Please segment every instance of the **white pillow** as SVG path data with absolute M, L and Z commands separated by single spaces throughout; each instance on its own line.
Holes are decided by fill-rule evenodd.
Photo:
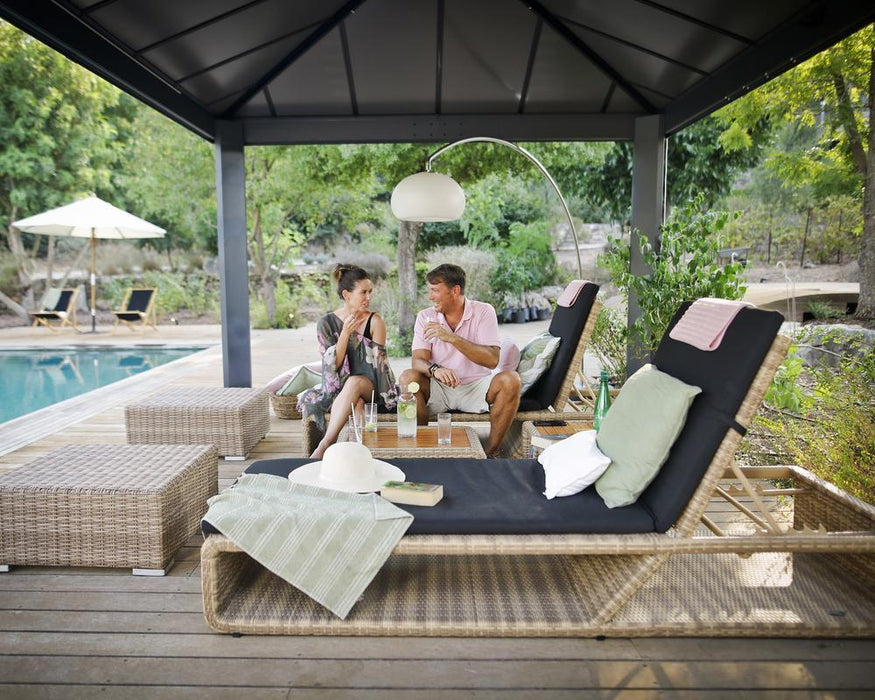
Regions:
M 549 332 L 545 331 L 530 340 L 523 349 L 517 370 L 522 381 L 521 394 L 525 393 L 549 367 L 558 349 L 561 338 L 552 336 Z
M 538 458 L 545 471 L 545 489 L 544 494 L 548 499 L 573 495 L 580 492 L 593 483 L 607 470 L 611 463 L 611 459 L 602 453 L 596 445 L 596 431 L 590 430 L 576 433 L 544 450 Z

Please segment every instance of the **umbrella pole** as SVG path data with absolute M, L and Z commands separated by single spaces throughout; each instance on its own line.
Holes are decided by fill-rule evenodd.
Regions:
M 90 306 L 92 325 L 91 333 L 96 333 L 96 249 L 97 239 L 92 229 L 91 242 L 91 260 L 90 283 Z

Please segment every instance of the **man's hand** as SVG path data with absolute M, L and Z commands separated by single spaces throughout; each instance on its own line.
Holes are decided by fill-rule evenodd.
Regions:
M 451 343 L 455 337 L 455 334 L 446 327 L 435 321 L 428 321 L 425 325 L 423 336 L 427 341 L 439 340 Z
M 434 372 L 433 376 L 436 380 L 445 385 L 451 387 L 457 387 L 460 383 L 459 379 L 454 370 L 444 367 L 440 367 Z

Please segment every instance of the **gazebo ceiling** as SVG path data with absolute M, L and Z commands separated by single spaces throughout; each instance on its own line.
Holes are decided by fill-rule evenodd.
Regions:
M 760 0 L 358 0 L 19 0 L 0 2 L 3 17 L 205 137 L 213 139 L 216 119 L 243 121 L 246 143 L 439 141 L 485 133 L 512 139 L 631 139 L 634 117 L 662 113 L 670 134 L 874 20 L 875 4 L 855 1 Z

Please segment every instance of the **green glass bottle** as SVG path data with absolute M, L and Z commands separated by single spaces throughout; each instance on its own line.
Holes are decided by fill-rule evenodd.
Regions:
M 594 429 L 598 431 L 604 418 L 610 407 L 611 402 L 608 381 L 608 373 L 603 370 L 600 375 L 600 380 L 594 412 Z

